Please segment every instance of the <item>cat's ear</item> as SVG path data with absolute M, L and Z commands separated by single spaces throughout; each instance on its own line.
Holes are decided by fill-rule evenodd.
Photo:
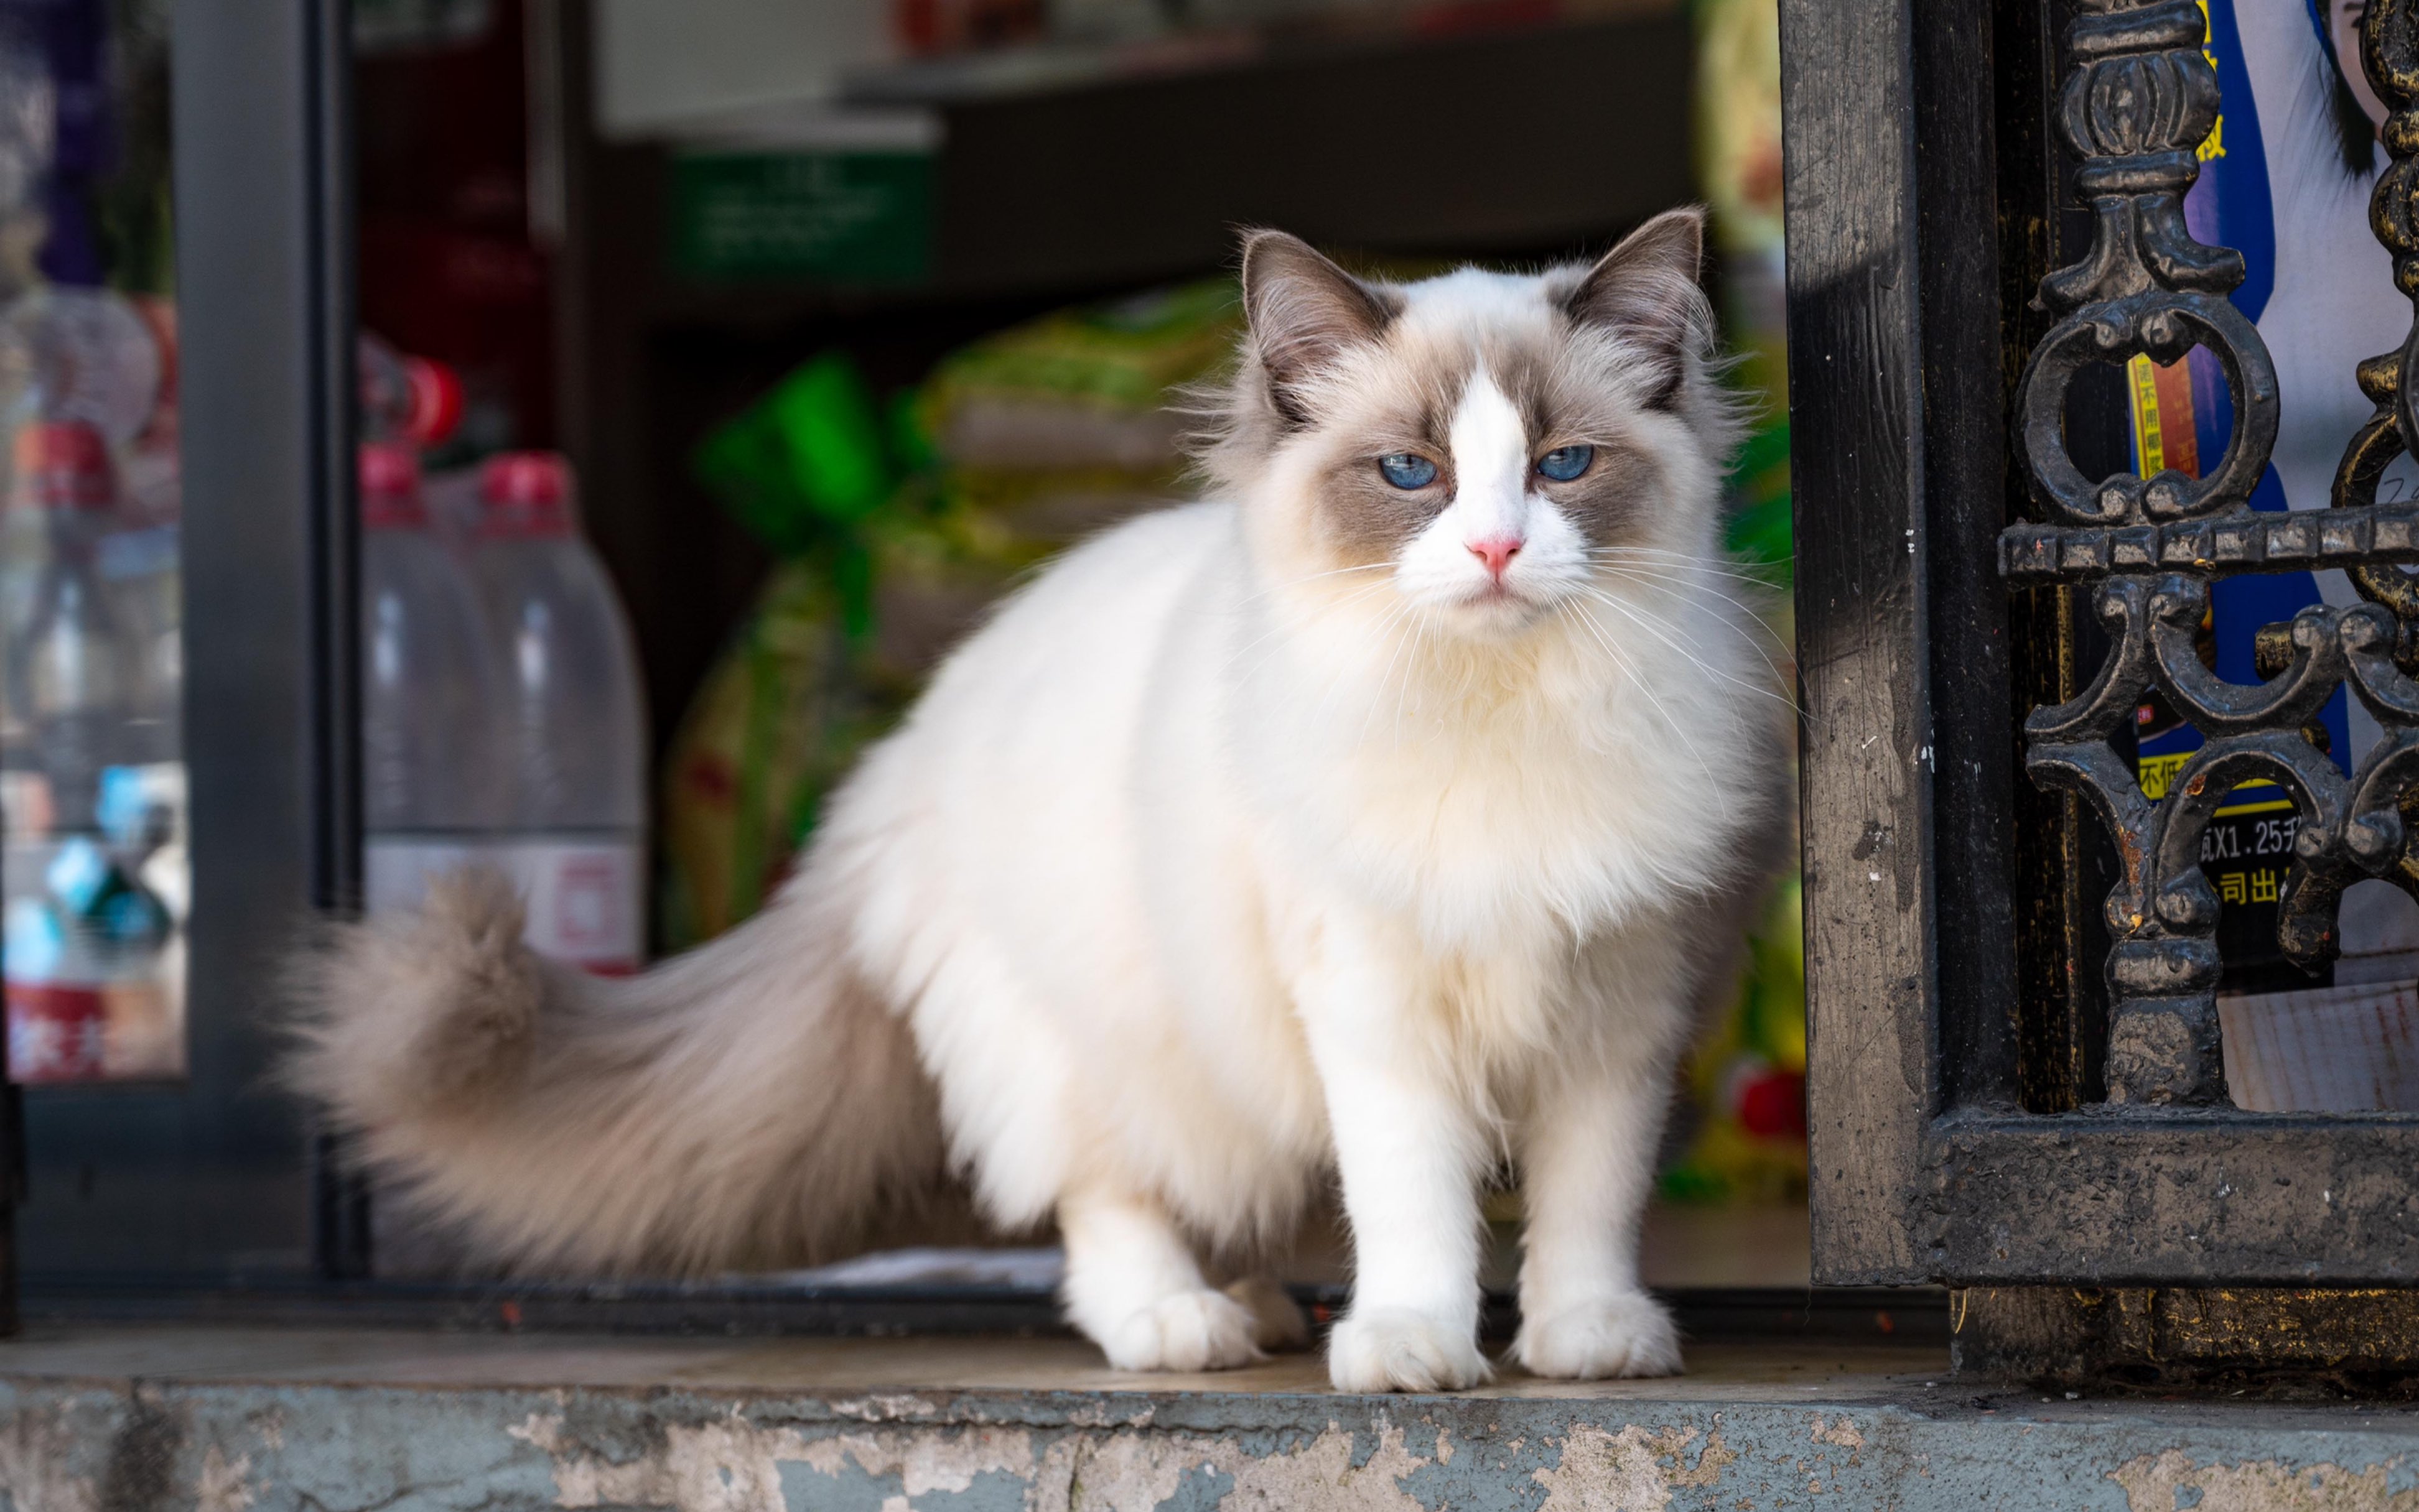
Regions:
M 1281 232 L 1263 230 L 1249 233 L 1243 241 L 1241 277 L 1243 304 L 1252 339 L 1268 380 L 1271 401 L 1288 420 L 1301 425 L 1309 420 L 1299 393 L 1305 380 L 1328 365 L 1347 346 L 1378 339 L 1396 313 L 1400 302 L 1386 292 L 1363 283 L 1299 238 Z
M 1704 302 L 1700 282 L 1704 235 L 1704 211 L 1692 206 L 1659 214 L 1627 237 L 1577 281 L 1563 299 L 1564 312 L 1576 322 L 1610 328 L 1642 351 L 1648 360 L 1648 405 L 1668 407 L 1686 374 L 1687 349 L 1696 335 Z

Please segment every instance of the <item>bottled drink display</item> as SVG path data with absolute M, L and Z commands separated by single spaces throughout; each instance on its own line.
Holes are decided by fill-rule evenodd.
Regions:
M 507 871 L 521 885 L 528 906 L 528 939 L 537 951 L 602 973 L 634 970 L 643 956 L 642 890 L 645 855 L 644 715 L 629 628 L 601 564 L 577 530 L 571 474 L 558 454 L 517 451 L 490 459 L 481 475 L 482 519 L 470 559 L 506 673 L 502 743 L 513 805 L 499 847 Z
M 524 452 L 494 457 L 478 474 L 478 512 L 466 569 L 435 532 L 411 451 L 394 442 L 362 449 L 364 754 L 368 841 L 365 902 L 373 915 L 416 907 L 431 877 L 473 863 L 502 872 L 527 902 L 527 938 L 533 950 L 593 971 L 633 970 L 643 956 L 642 883 L 645 873 L 643 716 L 628 628 L 601 566 L 577 531 L 570 475 L 560 456 Z
M 185 1071 L 185 929 L 191 893 L 182 750 L 181 500 L 165 8 L 68 0 L 0 17 L 0 244 L 10 250 L 0 261 L 0 996 L 5 996 L 8 1077 L 18 1083 L 175 1077 Z
M 181 742 L 182 619 L 172 307 L 98 287 L 44 283 L 0 307 L 0 416 L 10 435 L 0 529 L 0 944 L 11 1079 L 33 1083 L 177 1076 L 184 1069 L 184 923 L 191 904 Z M 539 943 L 605 970 L 637 961 L 637 826 L 524 824 L 508 741 L 516 716 L 509 669 L 464 560 L 431 526 L 413 448 L 443 441 L 461 413 L 460 383 L 443 365 L 407 356 L 365 333 L 358 357 L 365 447 L 362 457 L 366 894 L 374 910 L 416 903 L 430 873 L 475 861 L 501 867 L 533 895 L 533 915 L 560 924 Z M 587 666 L 580 645 L 548 647 L 559 666 Z M 593 621 L 568 602 L 559 614 L 587 635 Z
M 154 621 L 160 571 L 111 573 L 111 545 L 126 536 L 107 439 L 90 421 L 37 420 L 19 429 L 12 451 L 13 487 L 0 520 L 0 802 L 8 834 L 0 858 L 0 894 L 5 894 L 5 985 L 11 1076 L 25 1083 L 175 1074 L 182 1063 L 183 769 L 176 759 L 177 680 L 161 664 L 174 664 L 175 624 Z
M 361 451 L 362 713 L 366 905 L 373 913 L 416 905 L 429 876 L 479 859 L 509 816 L 511 797 L 500 755 L 503 691 L 496 651 L 468 576 L 433 533 L 423 498 L 417 459 L 408 447 L 381 441 Z

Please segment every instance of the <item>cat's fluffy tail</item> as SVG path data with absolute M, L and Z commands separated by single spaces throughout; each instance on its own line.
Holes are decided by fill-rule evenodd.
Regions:
M 416 917 L 341 928 L 302 965 L 287 1080 L 355 1137 L 368 1162 L 491 1258 L 517 1265 L 592 1273 L 693 1273 L 725 1267 L 795 1264 L 835 1253 L 939 1184 L 945 1158 L 934 1098 L 903 1024 L 849 968 L 834 904 L 792 889 L 772 909 L 712 944 L 634 979 L 595 979 L 535 957 L 521 941 L 522 908 L 502 878 L 473 870 L 437 881 Z

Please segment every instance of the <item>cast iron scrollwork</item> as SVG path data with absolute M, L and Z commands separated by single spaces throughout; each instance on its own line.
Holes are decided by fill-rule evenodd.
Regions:
M 2217 1013 L 2219 896 L 2200 869 L 2203 835 L 2231 788 L 2253 780 L 2275 784 L 2299 817 L 2280 899 L 2279 947 L 2288 959 L 2314 969 L 2334 958 L 2341 892 L 2363 878 L 2385 878 L 2419 893 L 2419 580 L 2399 568 L 2419 561 L 2419 502 L 2378 502 L 2379 481 L 2419 435 L 2404 372 L 2419 373 L 2419 318 L 2399 350 L 2360 363 L 2359 384 L 2379 408 L 2348 445 L 2329 509 L 2284 514 L 2254 512 L 2247 499 L 2267 467 L 2279 423 L 2276 373 L 2259 334 L 2227 299 L 2246 272 L 2238 252 L 2199 244 L 2186 226 L 2182 206 L 2220 106 L 2217 80 L 2203 49 L 2205 16 L 2195 0 L 2087 0 L 2068 37 L 2075 64 L 2060 100 L 2059 128 L 2081 161 L 2075 184 L 2093 212 L 2093 241 L 2083 259 L 2042 279 L 2039 300 L 2060 318 L 2032 354 L 2016 400 L 2024 464 L 2042 519 L 2003 532 L 1999 565 L 2013 585 L 2089 584 L 2112 649 L 2086 692 L 2026 719 L 2026 766 L 2037 784 L 2079 794 L 2115 838 L 2123 875 L 2106 900 L 2112 1006 L 2106 1092 L 2111 1102 L 2214 1104 L 2226 1099 Z M 2199 479 L 2172 469 L 2089 481 L 2065 449 L 2064 415 L 2069 386 L 2089 363 L 2176 362 L 2196 344 L 2213 356 L 2232 399 L 2233 427 L 2223 457 Z M 2398 287 L 2419 298 L 2419 0 L 2373 0 L 2365 23 L 2365 68 L 2392 112 L 2382 134 L 2391 160 L 2371 204 L 2374 230 L 2394 254 Z M 2203 665 L 2193 644 L 2215 579 L 2233 573 L 2346 568 L 2366 603 L 2314 607 L 2260 633 L 2258 684 L 2227 683 Z M 2112 744 L 2153 688 L 2205 738 L 2154 803 Z M 2349 685 L 2386 732 L 2350 777 L 2303 732 L 2338 686 Z

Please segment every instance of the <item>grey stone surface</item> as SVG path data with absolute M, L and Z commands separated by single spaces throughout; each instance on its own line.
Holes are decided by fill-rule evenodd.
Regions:
M 2114 1512 L 2419 1511 L 2419 1414 L 2400 1409 L 2058 1399 L 1950 1380 L 1935 1353 L 1703 1347 L 1675 1381 L 1577 1386 L 1513 1379 L 1457 1396 L 1378 1397 L 1332 1395 L 1307 1357 L 1211 1378 L 1119 1376 L 1069 1340 L 661 1340 L 153 1328 L 78 1331 L 0 1344 L 0 1490 L 15 1512 L 489 1512 L 553 1507 L 711 1512 L 1022 1512 L 1027 1508 L 1194 1512 L 1284 1507 L 1548 1512 L 1795 1508 L 2108 1508 Z

